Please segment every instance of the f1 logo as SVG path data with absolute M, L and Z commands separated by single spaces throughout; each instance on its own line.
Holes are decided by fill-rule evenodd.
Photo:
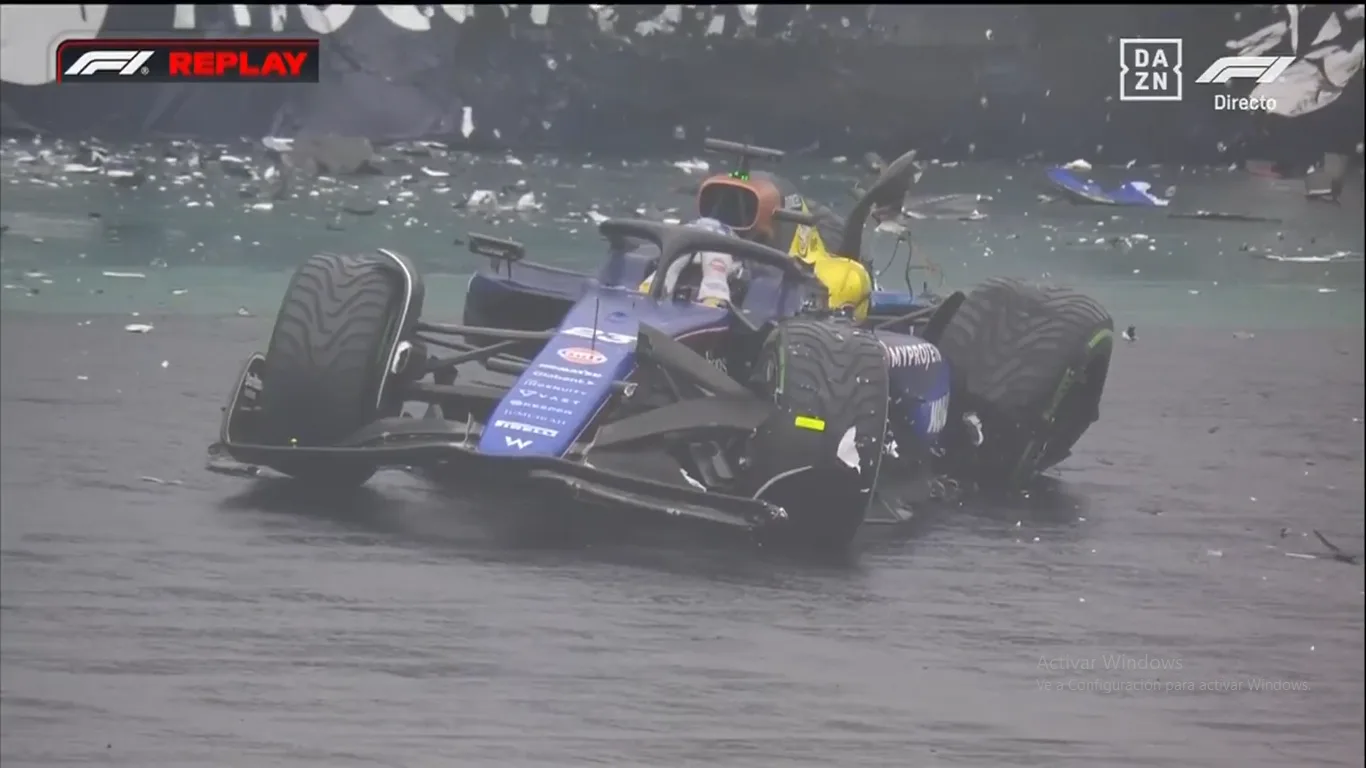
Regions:
M 524 438 L 517 438 L 510 436 L 505 436 L 505 442 L 508 447 L 514 447 L 520 450 L 524 450 L 533 444 L 532 440 Z
M 1178 38 L 1125 38 L 1120 40 L 1121 69 L 1119 101 L 1147 102 L 1164 101 L 1181 101 L 1183 97 L 1182 68 L 1182 40 Z
M 1278 79 L 1294 62 L 1296 58 L 1289 56 L 1231 56 L 1219 58 L 1194 81 L 1201 84 L 1219 84 L 1226 83 L 1233 79 L 1256 79 L 1258 83 L 1270 83 Z
M 74 63 L 64 71 L 63 76 L 68 77 L 89 75 L 100 72 L 115 71 L 122 76 L 130 76 L 141 72 L 150 58 L 154 55 L 154 51 L 144 50 L 93 50 L 85 53 Z

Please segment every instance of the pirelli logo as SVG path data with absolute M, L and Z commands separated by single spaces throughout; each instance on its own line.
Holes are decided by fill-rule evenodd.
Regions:
M 208 81 L 317 83 L 320 71 L 318 39 L 73 39 L 63 41 L 56 51 L 56 80 L 61 83 L 90 82 L 156 83 Z

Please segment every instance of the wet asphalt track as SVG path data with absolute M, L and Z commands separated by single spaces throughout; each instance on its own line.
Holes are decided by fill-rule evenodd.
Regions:
M 203 454 L 239 359 L 266 339 L 269 319 L 165 316 L 147 337 L 122 333 L 123 318 L 5 313 L 0 327 L 3 463 L 0 755 L 6 768 L 80 763 L 145 767 L 204 765 L 435 766 L 700 765 L 731 766 L 1359 766 L 1363 764 L 1363 570 L 1336 562 L 1286 557 L 1323 548 L 1303 532 L 1316 527 L 1346 549 L 1361 551 L 1363 520 L 1363 333 L 1270 331 L 1242 340 L 1227 331 L 1152 331 L 1118 351 L 1100 424 L 1089 433 L 1055 489 L 1008 509 L 962 509 L 924 517 L 912 529 L 866 541 L 850 564 L 788 562 L 731 544 L 664 542 L 591 535 L 561 546 L 488 522 L 403 474 L 381 474 L 364 493 L 322 502 L 203 472 Z M 1167 671 L 1106 671 L 1107 656 L 1149 657 Z M 1248 691 L 1255 679 L 1303 687 L 1298 691 Z M 1234 691 L 1166 691 L 1216 682 Z

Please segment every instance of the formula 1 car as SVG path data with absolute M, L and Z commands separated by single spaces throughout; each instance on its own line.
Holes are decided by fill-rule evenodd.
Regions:
M 864 523 L 905 521 L 914 505 L 942 491 L 946 481 L 1014 491 L 1065 457 L 1097 415 L 1110 357 L 1113 321 L 1097 303 L 1075 292 L 999 279 L 945 298 L 879 290 L 858 254 L 869 215 L 899 209 L 913 171 L 911 152 L 889 165 L 845 219 L 805 199 L 778 175 L 749 169 L 751 159 L 779 159 L 778 151 L 709 140 L 708 148 L 741 154 L 739 169 L 704 181 L 698 196 L 701 215 L 724 222 L 735 235 L 648 220 L 605 220 L 598 227 L 608 243 L 606 264 L 593 276 L 526 262 L 521 243 L 471 234 L 470 251 L 489 260 L 470 280 L 462 325 L 423 320 L 424 283 L 412 261 L 390 249 L 363 256 L 320 254 L 307 259 L 290 282 L 266 352 L 247 359 L 225 410 L 213 455 L 240 462 L 228 473 L 265 466 L 301 481 L 334 486 L 363 483 L 380 467 L 420 468 L 481 489 L 559 489 L 587 502 L 721 523 L 804 546 L 843 547 Z M 723 254 L 741 265 L 726 302 L 698 302 L 692 266 L 700 254 Z M 647 277 L 676 274 L 674 285 Z

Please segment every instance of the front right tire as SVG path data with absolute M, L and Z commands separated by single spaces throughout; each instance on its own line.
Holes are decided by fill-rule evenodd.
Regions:
M 960 426 L 950 436 L 949 457 L 952 473 L 990 490 L 1013 492 L 1023 489 L 1041 472 L 1068 458 L 1075 444 L 1097 418 L 1113 349 L 1113 321 L 1107 311 L 1091 298 L 1072 289 L 1038 286 L 1005 277 L 986 280 L 969 294 L 948 325 L 938 346 L 953 368 L 954 386 L 951 400 L 954 418 L 975 413 L 982 427 L 981 446 L 973 445 Z
M 796 318 L 781 323 L 767 338 L 751 371 L 750 388 L 779 406 L 776 414 L 757 430 L 749 444 L 747 473 L 749 492 L 784 509 L 789 517 L 777 536 L 803 548 L 834 550 L 846 547 L 857 532 L 872 502 L 882 462 L 886 437 L 889 381 L 884 349 L 872 334 L 842 319 Z

